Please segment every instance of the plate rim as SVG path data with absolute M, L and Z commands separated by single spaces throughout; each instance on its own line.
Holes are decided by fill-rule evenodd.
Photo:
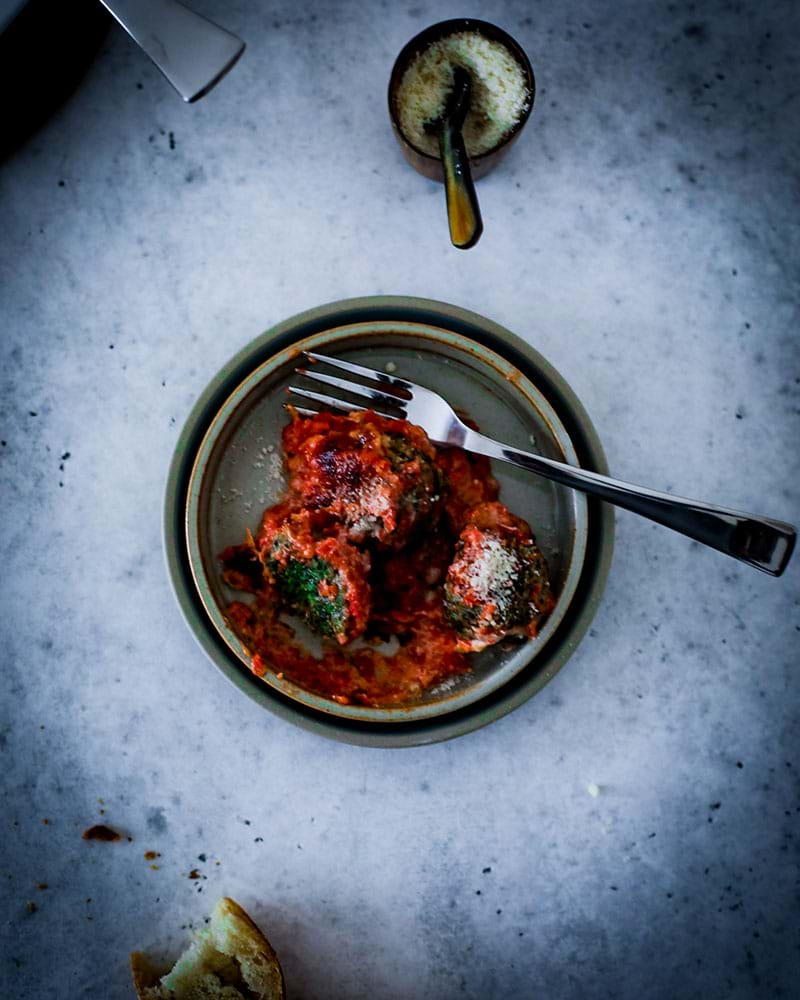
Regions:
M 456 332 L 491 349 L 530 376 L 531 370 L 548 384 L 542 393 L 559 417 L 580 456 L 582 450 L 590 460 L 583 465 L 607 473 L 605 454 L 589 415 L 567 382 L 535 348 L 511 331 L 477 313 L 442 301 L 408 296 L 366 296 L 327 303 L 287 318 L 248 342 L 214 374 L 192 408 L 182 428 L 170 465 L 164 502 L 163 538 L 168 574 L 183 618 L 206 655 L 226 677 L 255 701 L 283 719 L 327 737 L 354 744 L 382 747 L 418 746 L 453 738 L 477 729 L 508 714 L 544 687 L 568 660 L 586 632 L 600 602 L 611 563 L 614 544 L 614 511 L 610 506 L 588 497 L 587 547 L 581 577 L 569 608 L 547 647 L 505 684 L 471 705 L 421 720 L 369 722 L 336 717 L 302 705 L 256 679 L 226 646 L 199 601 L 188 565 L 183 528 L 187 480 L 200 444 L 219 409 L 208 410 L 212 400 L 224 401 L 241 381 L 282 348 L 316 332 L 361 321 L 375 320 L 425 323 Z

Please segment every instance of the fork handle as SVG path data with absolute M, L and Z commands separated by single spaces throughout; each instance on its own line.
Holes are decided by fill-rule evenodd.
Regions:
M 123 28 L 151 59 L 186 102 L 194 102 L 209 92 L 233 66 L 246 46 L 241 39 L 175 0 L 100 0 Z
M 617 480 L 603 475 L 512 448 L 501 444 L 476 432 L 469 431 L 462 446 L 468 450 L 524 468 L 563 485 L 574 488 L 655 521 L 774 576 L 780 576 L 787 566 L 795 545 L 796 529 L 788 523 L 674 496 Z

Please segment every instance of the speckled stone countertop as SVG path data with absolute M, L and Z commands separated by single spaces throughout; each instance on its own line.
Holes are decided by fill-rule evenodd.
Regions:
M 200 0 L 194 5 L 246 39 L 244 59 L 208 98 L 186 107 L 120 30 L 112 30 L 77 92 L 42 129 L 0 167 L 1 533 L 3 691 L 0 730 L 3 792 L 0 993 L 18 998 L 132 997 L 126 958 L 132 948 L 177 950 L 220 894 L 236 897 L 262 925 L 281 957 L 292 998 L 751 998 L 796 996 L 800 959 L 798 931 L 800 559 L 777 581 L 630 514 L 618 514 L 616 550 L 604 600 L 589 633 L 568 664 L 542 693 L 503 720 L 461 739 L 420 749 L 381 751 L 336 744 L 288 725 L 240 694 L 201 654 L 170 593 L 160 538 L 165 475 L 180 428 L 199 393 L 225 360 L 268 326 L 321 302 L 377 293 L 423 295 L 474 309 L 525 337 L 563 373 L 591 413 L 616 476 L 796 522 L 800 519 L 798 12 L 794 3 L 595 3 L 307 3 Z M 540 84 L 533 120 L 507 161 L 479 185 L 486 234 L 468 254 L 449 247 L 441 189 L 405 166 L 388 125 L 384 92 L 395 54 L 414 33 L 436 20 L 474 12 L 505 27 L 528 51 Z M 131 838 L 109 844 L 82 841 L 82 830 L 103 821 Z

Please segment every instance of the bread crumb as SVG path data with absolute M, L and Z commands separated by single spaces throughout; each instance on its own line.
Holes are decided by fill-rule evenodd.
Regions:
M 597 784 L 593 783 L 589 783 L 587 786 L 587 791 L 589 795 L 595 798 L 599 797 L 600 793 L 600 788 Z

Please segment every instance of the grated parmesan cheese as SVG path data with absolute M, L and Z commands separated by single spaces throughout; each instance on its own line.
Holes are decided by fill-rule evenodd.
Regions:
M 510 51 L 500 42 L 489 39 L 477 32 L 459 32 L 436 41 L 416 56 L 409 65 L 399 85 L 397 96 L 398 117 L 401 130 L 412 144 L 424 152 L 438 157 L 438 138 L 425 132 L 424 124 L 440 117 L 453 84 L 452 78 L 454 66 L 463 66 L 471 73 L 472 93 L 470 106 L 463 129 L 463 134 L 468 156 L 476 156 L 493 149 L 520 120 L 529 107 L 531 98 L 522 67 Z
M 520 571 L 520 563 L 516 554 L 495 537 L 488 536 L 483 539 L 481 545 L 481 557 L 472 562 L 466 575 L 466 581 L 470 589 L 482 602 L 491 601 L 497 603 L 504 595 L 505 588 L 513 581 Z

